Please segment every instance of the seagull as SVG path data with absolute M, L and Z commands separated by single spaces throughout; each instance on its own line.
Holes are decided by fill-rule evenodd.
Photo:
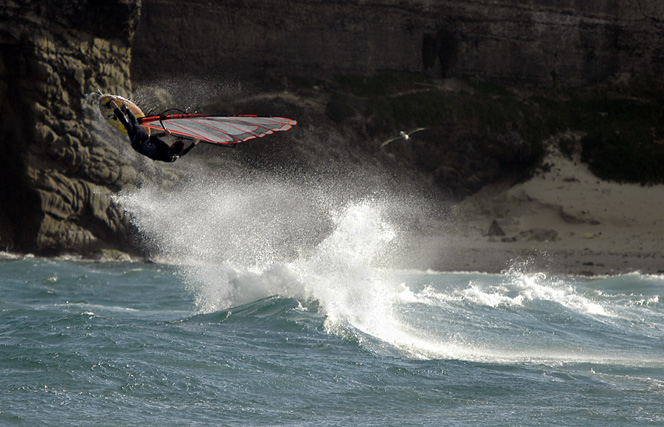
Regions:
M 399 136 L 390 139 L 382 143 L 381 148 L 385 147 L 387 145 L 392 142 L 397 140 L 402 139 L 406 141 L 410 140 L 410 136 L 414 133 L 419 131 L 426 130 L 426 128 L 416 128 L 407 132 L 403 131 L 403 130 L 399 132 Z

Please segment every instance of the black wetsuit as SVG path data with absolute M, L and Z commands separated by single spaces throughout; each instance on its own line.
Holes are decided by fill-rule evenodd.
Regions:
M 117 118 L 123 125 L 127 131 L 131 144 L 132 148 L 139 153 L 153 160 L 167 162 L 173 162 L 190 151 L 196 145 L 192 143 L 187 149 L 182 150 L 183 144 L 176 141 L 171 147 L 159 138 L 167 134 L 163 133 L 149 135 L 145 129 L 141 126 L 133 113 L 127 109 L 127 117 L 119 108 L 115 108 L 114 113 Z

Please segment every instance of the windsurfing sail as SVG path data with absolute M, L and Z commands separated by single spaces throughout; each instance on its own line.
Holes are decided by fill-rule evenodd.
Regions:
M 238 116 L 220 116 L 200 114 L 172 114 L 166 115 L 144 117 L 141 121 L 142 126 L 157 130 L 167 130 L 175 135 L 191 139 L 196 138 L 208 143 L 224 145 L 234 145 L 241 142 L 271 134 L 275 132 L 286 131 L 297 125 L 296 121 L 291 119 L 278 117 L 264 117 L 244 115 Z

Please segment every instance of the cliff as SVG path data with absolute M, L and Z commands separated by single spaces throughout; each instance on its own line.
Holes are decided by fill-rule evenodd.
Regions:
M 236 1 L 145 0 L 135 42 L 132 66 L 133 75 L 140 80 L 186 74 L 219 78 L 252 77 L 269 80 L 281 75 L 326 79 L 340 74 L 371 75 L 384 70 L 417 72 L 424 71 L 435 77 L 454 77 L 508 84 L 579 86 L 600 81 L 618 73 L 660 74 L 664 66 L 664 50 L 661 45 L 664 28 L 664 4 L 658 0 L 591 0 L 587 1 L 507 0 L 466 1 L 462 0 L 353 0 Z
M 14 1 L 3 2 L 0 17 L 0 73 L 3 77 L 0 87 L 0 134 L 3 154 L 0 162 L 0 249 L 21 252 L 31 251 L 41 254 L 55 254 L 63 252 L 89 253 L 99 248 L 129 249 L 128 224 L 123 213 L 111 203 L 110 197 L 115 191 L 135 179 L 135 172 L 110 147 L 96 142 L 86 121 L 85 96 L 99 89 L 124 94 L 130 93 L 129 69 L 132 38 L 139 18 L 140 2 L 133 0 L 117 0 L 100 2 Z

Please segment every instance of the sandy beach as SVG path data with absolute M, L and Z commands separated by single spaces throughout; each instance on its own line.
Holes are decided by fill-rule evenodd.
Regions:
M 443 271 L 468 271 L 499 272 L 511 269 L 575 275 L 611 275 L 638 272 L 649 274 L 664 274 L 664 185 L 648 186 L 603 181 L 592 174 L 586 165 L 577 158 L 569 158 L 556 151 L 550 151 L 544 161 L 551 166 L 527 181 L 515 185 L 497 184 L 489 186 L 454 207 L 452 224 L 446 227 L 444 233 L 431 233 L 413 245 L 416 260 L 429 264 L 432 269 Z

